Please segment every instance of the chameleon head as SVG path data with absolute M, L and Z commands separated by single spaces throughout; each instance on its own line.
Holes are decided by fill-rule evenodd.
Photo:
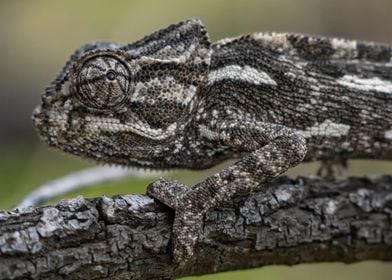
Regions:
M 197 20 L 188 20 L 159 31 L 132 44 L 124 45 L 101 42 L 86 45 L 76 51 L 58 76 L 46 89 L 42 96 L 42 104 L 33 111 L 33 121 L 41 138 L 50 145 L 70 153 L 108 163 L 127 165 L 145 165 L 158 168 L 161 160 L 160 152 L 172 145 L 174 137 L 180 130 L 195 102 L 199 88 L 204 83 L 209 67 L 211 54 L 207 35 L 201 22 Z

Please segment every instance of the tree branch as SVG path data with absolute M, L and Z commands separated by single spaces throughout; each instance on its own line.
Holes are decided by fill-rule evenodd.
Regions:
M 110 198 L 104 197 L 88 200 L 80 197 L 62 201 L 58 205 L 35 208 L 26 208 L 11 212 L 0 212 L 0 279 L 26 279 L 170 279 L 181 276 L 205 274 L 275 264 L 290 265 L 300 263 L 338 261 L 346 263 L 372 259 L 392 261 L 392 175 L 372 179 L 351 177 L 343 180 L 324 181 L 318 178 L 300 178 L 292 180 L 282 176 L 261 191 L 235 200 L 228 205 L 208 213 L 204 222 L 204 230 L 199 238 L 194 257 L 185 267 L 178 268 L 171 264 L 170 249 L 170 239 L 173 211 L 143 195 L 127 195 Z

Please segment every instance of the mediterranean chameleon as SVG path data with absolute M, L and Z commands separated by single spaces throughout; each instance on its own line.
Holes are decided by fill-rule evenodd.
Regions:
M 204 26 L 199 20 L 192 19 L 165 28 L 136 42 L 125 45 L 109 42 L 98 42 L 85 45 L 76 51 L 53 82 L 48 86 L 42 96 L 42 104 L 33 112 L 33 120 L 42 139 L 52 146 L 75 155 L 115 165 L 157 168 L 177 168 L 204 169 L 228 159 L 239 159 L 234 164 L 192 187 L 164 179 L 160 179 L 148 187 L 148 194 L 175 210 L 173 233 L 173 255 L 175 263 L 183 263 L 191 257 L 206 211 L 241 194 L 262 188 L 265 183 L 301 162 L 319 160 L 323 162 L 320 174 L 333 175 L 334 166 L 344 166 L 347 158 L 392 159 L 392 49 L 390 45 L 287 33 L 257 33 L 222 40 L 211 44 Z

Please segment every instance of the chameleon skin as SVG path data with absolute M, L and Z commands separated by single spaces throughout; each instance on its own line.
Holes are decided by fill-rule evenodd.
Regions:
M 58 76 L 47 88 L 42 96 L 42 104 L 33 112 L 33 120 L 41 138 L 51 146 L 76 155 L 109 164 L 154 168 L 180 168 L 201 169 L 208 168 L 227 159 L 239 159 L 234 164 L 190 188 L 182 184 L 161 178 L 148 187 L 148 194 L 176 210 L 173 228 L 173 261 L 183 264 L 191 257 L 206 211 L 236 196 L 262 188 L 265 183 L 303 161 L 343 162 L 352 158 L 392 160 L 392 51 L 390 45 L 296 34 L 258 33 L 222 40 L 211 45 L 204 27 L 199 20 L 191 19 L 161 30 L 129 45 L 106 42 L 87 44 L 76 51 Z

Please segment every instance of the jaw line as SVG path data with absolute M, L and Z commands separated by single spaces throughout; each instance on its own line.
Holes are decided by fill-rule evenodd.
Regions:
M 129 132 L 134 133 L 140 136 L 153 140 L 164 140 L 173 137 L 178 124 L 173 123 L 166 128 L 165 130 L 161 129 L 155 129 L 137 119 L 130 124 L 122 124 L 118 119 L 110 118 L 106 118 L 89 116 L 85 118 L 85 124 L 86 128 L 95 133 L 104 132 Z
M 89 162 L 95 163 L 99 165 L 113 166 L 132 169 L 138 170 L 141 169 L 146 169 L 158 171 L 168 170 L 160 167 L 155 167 L 154 162 L 147 160 L 141 160 L 134 158 L 130 157 L 126 163 L 121 163 L 114 161 L 105 161 L 104 158 L 105 157 L 111 158 L 113 155 L 108 154 L 101 150 L 100 151 L 104 157 L 97 157 L 93 154 L 90 153 L 82 154 L 80 149 L 76 148 L 76 150 L 73 146 L 67 145 L 60 145 L 52 143 L 48 143 L 50 148 L 56 149 L 56 150 L 60 151 L 66 155 L 69 156 L 75 157 L 80 159 L 81 157 Z

